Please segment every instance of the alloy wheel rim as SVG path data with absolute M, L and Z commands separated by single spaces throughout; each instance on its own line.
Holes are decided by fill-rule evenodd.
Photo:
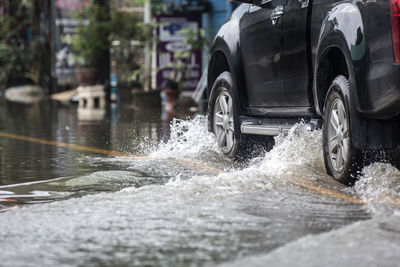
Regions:
M 350 142 L 349 129 L 349 125 L 345 108 L 343 103 L 340 99 L 336 99 L 333 103 L 330 110 L 330 114 L 328 132 L 329 155 L 330 157 L 331 163 L 336 172 L 341 172 L 344 168 L 347 162 L 349 153 Z
M 232 99 L 227 92 L 221 92 L 216 100 L 214 108 L 214 130 L 219 146 L 224 153 L 227 154 L 231 151 L 234 146 L 235 142 L 234 127 L 233 110 L 233 106 Z

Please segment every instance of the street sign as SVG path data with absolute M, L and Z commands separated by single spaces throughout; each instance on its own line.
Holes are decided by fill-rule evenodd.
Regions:
M 186 35 L 180 30 L 187 29 L 194 33 L 201 28 L 201 14 L 198 13 L 187 15 L 160 15 L 156 17 L 159 24 L 157 30 L 158 39 L 156 55 L 157 69 L 157 87 L 159 88 L 164 84 L 166 80 L 170 79 L 173 74 L 175 64 L 176 67 L 177 60 L 173 57 L 175 52 L 184 51 L 191 51 L 192 47 L 185 42 Z M 201 76 L 202 65 L 201 50 L 198 49 L 191 52 L 190 57 L 185 62 L 185 67 L 183 73 L 182 87 L 186 91 L 194 91 Z

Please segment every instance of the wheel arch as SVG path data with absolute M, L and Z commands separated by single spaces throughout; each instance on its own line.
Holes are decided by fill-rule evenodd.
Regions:
M 314 87 L 313 85 L 315 107 L 318 114 L 323 115 L 323 106 L 327 91 L 325 81 L 327 77 L 332 78 L 327 87 L 335 77 L 329 77 L 329 70 L 328 66 L 339 75 L 343 75 L 350 81 L 350 94 L 356 110 L 360 112 L 359 94 L 362 94 L 362 85 L 365 79 L 365 73 L 368 65 L 369 51 L 362 15 L 357 5 L 348 2 L 337 4 L 330 8 L 323 20 L 317 40 L 316 54 L 314 66 Z
M 351 57 L 347 44 L 344 38 L 336 35 L 339 33 L 331 33 L 329 37 L 325 41 L 325 45 L 320 47 L 320 52 L 317 57 L 317 64 L 315 69 L 314 88 L 313 86 L 315 107 L 318 114 L 322 116 L 324 115 L 324 106 L 330 85 L 337 76 L 342 75 L 348 79 L 349 85 L 349 91 L 342 91 L 343 96 L 348 104 L 349 110 L 352 140 L 354 140 L 354 146 L 360 149 L 364 149 L 367 145 L 367 140 L 364 136 L 365 134 L 360 126 L 362 120 L 358 111 L 357 110 L 357 96 L 356 87 L 357 81 L 354 69 L 354 62 Z
M 219 75 L 226 71 L 227 71 L 231 74 L 233 86 L 233 96 L 234 100 L 239 108 L 239 114 L 242 114 L 244 109 L 247 105 L 247 97 L 245 85 L 245 81 L 242 63 L 239 46 L 238 42 L 230 47 L 222 37 L 217 36 L 215 40 L 211 49 L 211 54 L 208 66 L 207 87 L 207 92 L 208 100 L 212 97 L 213 93 L 213 85 Z M 210 100 L 208 106 L 209 112 L 211 108 Z M 209 131 L 210 129 L 210 121 L 209 119 Z
M 207 92 L 208 98 L 211 94 L 212 87 L 215 81 L 221 73 L 227 71 L 231 72 L 230 64 L 228 62 L 226 55 L 222 49 L 218 49 L 213 52 L 210 59 L 208 67 L 207 88 Z
M 321 116 L 324 112 L 324 105 L 327 94 L 330 86 L 332 82 L 337 76 L 342 75 L 349 79 L 350 77 L 350 69 L 346 60 L 346 58 L 342 50 L 337 46 L 331 46 L 327 47 L 320 57 L 319 63 L 316 69 L 315 81 L 314 94 L 316 109 Z

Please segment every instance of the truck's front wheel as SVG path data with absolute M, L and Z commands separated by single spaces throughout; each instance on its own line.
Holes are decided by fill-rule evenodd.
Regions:
M 334 79 L 328 91 L 325 103 L 324 111 L 323 144 L 324 160 L 327 173 L 339 181 L 346 184 L 352 184 L 354 183 L 361 168 L 361 151 L 352 146 L 352 141 L 349 104 L 344 97 L 344 92 L 349 92 L 349 82 L 345 77 L 340 75 Z
M 227 156 L 234 159 L 240 159 L 246 155 L 247 149 L 247 141 L 244 135 L 240 131 L 238 115 L 238 108 L 233 97 L 233 84 L 231 74 L 228 72 L 223 72 L 216 80 L 214 83 L 211 97 L 209 100 L 211 103 L 211 111 L 208 115 L 212 118 L 213 131 L 216 137 L 219 146 L 222 152 Z

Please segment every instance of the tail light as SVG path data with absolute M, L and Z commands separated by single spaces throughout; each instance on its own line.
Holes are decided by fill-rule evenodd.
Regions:
M 392 34 L 393 49 L 394 55 L 394 60 L 396 63 L 400 63 L 400 0 L 391 0 L 391 14 Z

